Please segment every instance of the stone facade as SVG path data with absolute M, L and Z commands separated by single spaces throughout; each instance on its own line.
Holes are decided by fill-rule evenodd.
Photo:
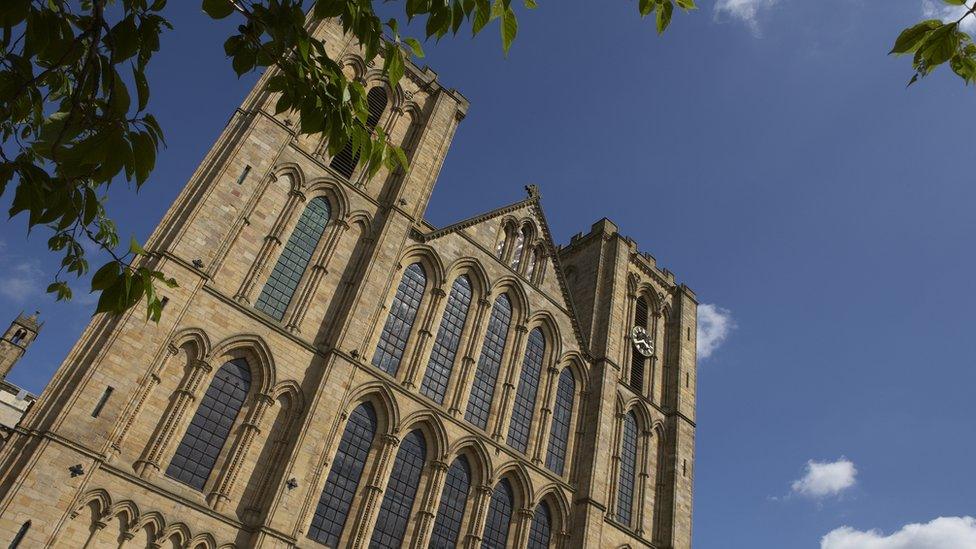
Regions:
M 0 543 L 19 538 L 22 547 L 318 547 L 330 497 L 340 494 L 336 478 L 353 478 L 332 545 L 427 547 L 447 514 L 439 513 L 453 463 L 462 455 L 470 469 L 455 544 L 466 547 L 690 547 L 695 418 L 695 295 L 604 219 L 563 247 L 554 246 L 535 187 L 522 201 L 438 230 L 422 218 L 455 130 L 469 106 L 463 95 L 442 86 L 433 70 L 409 66 L 401 85 L 392 90 L 337 25 L 328 21 L 315 30 L 352 76 L 387 93 L 379 124 L 409 153 L 411 169 L 365 179 L 359 170 L 346 177 L 316 138 L 296 135 L 294 115 L 273 116 L 276 97 L 262 90 L 267 74 L 246 99 L 147 243 L 150 264 L 176 278 L 159 324 L 147 323 L 138 308 L 118 318 L 96 316 L 0 454 Z M 353 420 L 369 408 L 374 421 L 360 461 L 352 460 Z M 470 294 L 453 338 L 448 314 L 459 277 L 465 276 Z M 650 357 L 635 357 L 635 307 L 646 307 Z M 430 398 L 427 376 L 443 353 L 450 355 L 441 399 Z M 418 480 L 410 481 L 407 442 L 424 446 Z M 201 471 L 199 486 L 178 471 L 184 457 Z M 225 432 L 207 431 L 207 414 L 229 417 Z M 490 410 L 483 428 L 468 416 L 479 401 Z M 396 525 L 393 501 L 406 502 L 403 524 Z M 204 440 L 216 453 L 197 453 L 190 440 Z M 498 321 L 500 300 L 509 303 L 508 323 Z M 379 530 L 393 534 L 382 543 L 373 538 Z

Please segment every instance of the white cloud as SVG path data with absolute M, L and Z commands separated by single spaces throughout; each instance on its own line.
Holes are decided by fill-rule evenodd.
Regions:
M 822 549 L 976 549 L 976 518 L 968 517 L 940 517 L 924 524 L 909 524 L 888 536 L 877 530 L 861 531 L 845 526 L 836 529 L 823 536 L 820 546 Z
M 0 275 L 0 294 L 15 302 L 22 302 L 40 293 L 41 289 L 40 285 L 45 275 L 36 260 L 20 261 L 14 264 Z
M 854 485 L 857 472 L 853 462 L 845 458 L 841 458 L 833 462 L 820 462 L 812 460 L 807 462 L 806 471 L 803 477 L 794 481 L 791 486 L 793 493 L 813 498 L 820 498 L 837 495 Z
M 923 0 L 922 7 L 922 13 L 925 18 L 930 19 L 939 19 L 948 22 L 954 22 L 960 19 L 970 8 L 964 5 L 957 6 L 945 4 L 942 0 Z M 976 32 L 976 17 L 972 16 L 967 16 L 960 24 L 961 29 L 968 32 Z
M 724 342 L 735 327 L 730 311 L 713 304 L 703 304 L 698 307 L 697 344 L 697 353 L 700 360 L 710 357 L 719 346 Z
M 739 20 L 748 25 L 755 35 L 760 35 L 760 30 L 758 17 L 761 10 L 768 9 L 777 4 L 780 0 L 717 0 L 714 9 L 715 17 L 718 18 L 724 16 Z

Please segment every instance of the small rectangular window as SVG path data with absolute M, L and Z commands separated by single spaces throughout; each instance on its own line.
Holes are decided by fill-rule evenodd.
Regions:
M 114 388 L 110 386 L 107 386 L 98 402 L 90 415 L 94 418 L 97 418 L 107 402 L 114 390 Z
M 686 330 L 687 334 L 687 340 L 690 341 L 691 339 L 691 333 L 690 328 L 689 326 Z
M 690 387 L 690 374 L 686 372 L 686 388 Z
M 682 469 L 683 469 L 682 473 L 683 477 L 686 477 L 687 475 L 687 461 L 685 458 L 683 461 L 683 465 Z
M 251 171 L 251 167 L 250 165 L 246 165 L 244 169 L 240 175 L 238 180 L 237 181 L 237 185 L 242 185 Z

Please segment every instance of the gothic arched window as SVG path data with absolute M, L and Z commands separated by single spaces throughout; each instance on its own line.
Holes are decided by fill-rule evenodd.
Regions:
M 426 454 L 426 446 L 424 438 L 420 430 L 415 430 L 404 437 L 397 454 L 369 545 L 372 548 L 399 549 L 405 533 L 425 462 Z
M 512 314 L 511 302 L 507 296 L 503 294 L 497 298 L 493 307 L 478 364 L 465 416 L 467 421 L 483 429 L 487 426 L 489 412 L 506 342 Z
M 18 329 L 13 336 L 11 342 L 14 344 L 19 344 L 22 339 L 26 336 L 26 332 L 22 329 Z
M 631 525 L 633 502 L 635 490 L 636 471 L 638 452 L 638 425 L 633 410 L 624 416 L 623 420 L 618 479 L 616 516 L 618 521 L 627 525 Z
M 350 415 L 341 439 L 328 477 L 322 492 L 309 530 L 308 537 L 326 545 L 334 547 L 338 545 L 351 505 L 357 491 L 360 479 L 377 427 L 377 418 L 373 408 L 368 402 L 358 406 Z
M 503 479 L 496 486 L 492 494 L 487 513 L 487 517 L 483 535 L 482 549 L 506 549 L 514 503 L 512 490 L 508 479 Z
M 323 234 L 330 217 L 330 206 L 324 197 L 316 197 L 310 201 L 300 217 L 292 234 L 288 240 L 263 289 L 254 306 L 276 319 L 281 319 L 311 259 L 313 253 Z
M 507 441 L 510 446 L 524 453 L 527 449 L 529 435 L 543 363 L 545 348 L 545 339 L 540 328 L 535 328 L 529 335 L 528 342 L 515 398 Z
M 367 129 L 372 131 L 378 123 L 386 107 L 388 100 L 387 90 L 382 86 L 376 86 L 367 91 L 367 108 L 368 114 L 366 124 Z M 347 178 L 351 177 L 358 163 L 360 156 L 359 150 L 354 153 L 352 143 L 348 142 L 338 154 L 334 157 L 329 166 Z
M 510 266 L 513 270 L 518 271 L 521 264 L 522 252 L 526 242 L 526 237 L 528 232 L 528 228 L 524 228 L 523 230 L 518 231 L 512 253 Z
M 532 517 L 528 541 L 527 549 L 548 549 L 550 545 L 551 533 L 551 515 L 547 502 L 541 502 L 537 507 Z
M 430 358 L 420 389 L 422 393 L 438 403 L 442 403 L 450 377 L 472 296 L 472 290 L 468 276 L 461 275 L 454 282 L 431 353 Z
M 405 269 L 392 304 L 378 344 L 372 359 L 372 364 L 387 373 L 395 376 L 408 340 L 426 285 L 426 274 L 420 263 L 415 263 Z
M 642 392 L 646 359 L 647 358 L 632 346 L 631 351 L 632 355 L 630 377 L 630 384 L 633 389 L 639 392 Z M 648 322 L 648 304 L 644 297 L 639 297 L 636 301 L 635 305 L 634 326 L 637 327 L 647 328 Z
M 231 431 L 233 425 L 245 401 L 250 387 L 251 376 L 246 360 L 236 359 L 226 363 L 218 370 L 203 397 L 166 471 L 166 475 L 176 480 L 199 490 L 203 488 Z
M 547 468 L 560 475 L 564 472 L 570 426 L 575 394 L 575 381 L 571 369 L 567 367 L 561 373 L 558 380 L 555 404 L 553 410 L 551 429 L 546 462 Z
M 463 456 L 456 458 L 448 470 L 429 545 L 429 549 L 451 549 L 458 546 L 458 540 L 470 487 L 471 474 L 467 459 Z

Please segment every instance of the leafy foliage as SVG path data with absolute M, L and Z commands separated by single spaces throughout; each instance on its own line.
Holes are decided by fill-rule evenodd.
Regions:
M 969 17 L 976 17 L 976 0 L 971 7 L 967 5 L 966 0 L 943 0 L 946 4 L 963 7 L 962 14 L 956 21 L 946 22 L 936 19 L 926 20 L 906 29 L 898 36 L 890 53 L 897 55 L 913 55 L 912 63 L 915 73 L 910 80 L 908 86 L 912 85 L 920 78 L 926 76 L 941 65 L 948 63 L 951 70 L 968 84 L 976 82 L 976 47 L 971 36 L 961 28 L 960 24 Z

